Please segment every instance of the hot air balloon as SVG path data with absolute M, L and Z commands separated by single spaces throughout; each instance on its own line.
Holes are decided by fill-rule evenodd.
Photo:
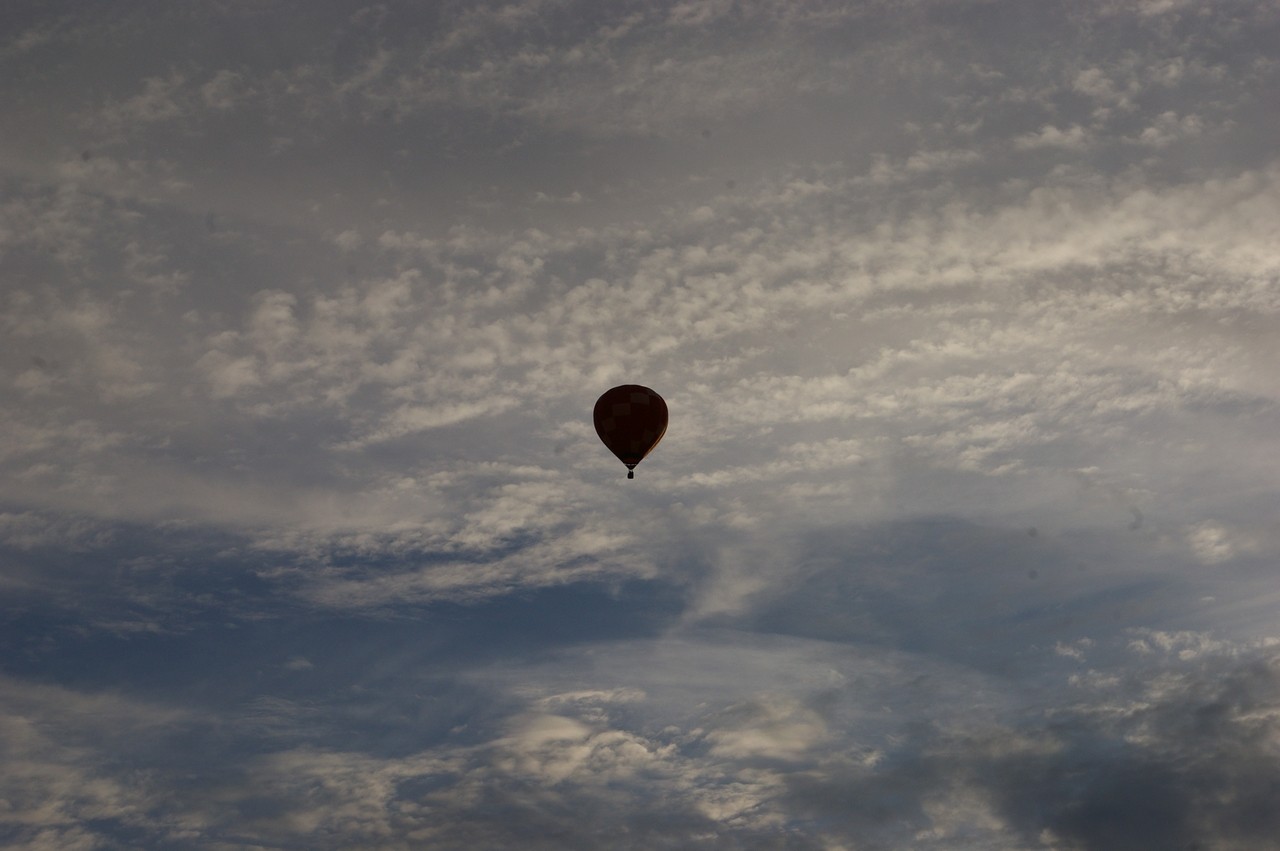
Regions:
M 665 400 L 650 388 L 638 385 L 620 385 L 607 391 L 598 398 L 593 411 L 594 425 L 601 440 L 628 468 L 628 479 L 634 478 L 634 467 L 652 451 L 667 430 L 668 412 Z

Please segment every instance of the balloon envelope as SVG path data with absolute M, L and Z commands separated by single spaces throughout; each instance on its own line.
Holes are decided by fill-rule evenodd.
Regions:
M 596 431 L 603 443 L 631 470 L 654 448 L 667 430 L 668 412 L 665 401 L 650 388 L 638 385 L 622 385 L 610 389 L 600 396 L 595 405 L 593 415 Z

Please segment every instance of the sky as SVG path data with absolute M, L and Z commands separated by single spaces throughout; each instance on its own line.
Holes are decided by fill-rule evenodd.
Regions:
M 1276 0 L 439 0 L 5 1 L 0 12 L 0 841 L 11 849 L 698 849 L 1058 851 L 1280 849 L 1280 25 Z M 651 386 L 670 407 L 667 435 L 630 480 L 591 427 L 595 398 L 619 383 Z

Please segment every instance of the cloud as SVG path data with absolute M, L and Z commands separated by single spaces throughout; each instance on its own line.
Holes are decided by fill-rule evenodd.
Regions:
M 1021 844 L 1054 847 L 1122 848 L 1148 842 L 1230 842 L 1271 848 L 1270 825 L 1245 814 L 1260 804 L 1271 781 L 1258 774 L 1269 758 L 1261 754 L 1245 757 L 1242 752 L 1269 735 L 1270 711 L 1259 708 L 1274 703 L 1275 669 L 1265 655 L 1242 665 L 1219 656 L 1212 673 L 1151 674 L 1150 680 L 1125 686 L 1145 691 L 1140 698 L 1114 705 L 1115 686 L 1104 687 L 1106 694 L 1084 695 L 1073 705 L 1048 712 L 1043 728 L 930 731 L 902 750 L 888 752 L 872 772 L 836 762 L 820 771 L 794 778 L 792 806 L 815 818 L 835 818 L 838 831 L 894 843 L 885 833 L 884 807 L 917 831 L 914 839 L 947 847 L 1017 847 Z M 1161 686 L 1158 696 L 1148 689 L 1172 679 L 1174 687 Z
M 219 111 L 226 111 L 234 108 L 246 96 L 242 74 L 222 68 L 211 79 L 200 87 L 201 98 L 206 106 Z
M 944 669 L 919 656 L 914 661 L 827 644 L 745 636 L 643 642 L 574 651 L 527 666 L 477 672 L 505 692 L 502 712 L 467 742 L 456 736 L 395 755 L 291 744 L 287 740 L 228 774 L 215 756 L 201 784 L 134 784 L 128 813 L 100 797 L 118 779 L 112 767 L 122 754 L 164 777 L 170 769 L 156 751 L 141 752 L 137 733 L 99 740 L 90 746 L 99 765 L 98 798 L 86 797 L 81 776 L 67 776 L 54 800 L 96 807 L 105 816 L 83 834 L 99 841 L 124 825 L 144 837 L 289 844 L 307 837 L 325 847 L 402 847 L 407 840 L 440 847 L 495 846 L 516 837 L 535 847 L 622 847 L 608 836 L 640 837 L 648 847 L 847 847 L 858 842 L 889 847 L 1130 847 L 1140 837 L 1269 847 L 1275 826 L 1266 805 L 1274 772 L 1277 669 L 1273 643 L 1232 643 L 1190 634 L 1168 640 L 1150 631 L 1135 634 L 1148 644 L 1146 670 L 1132 670 L 1109 641 L 1097 644 L 1106 676 L 1062 680 L 1029 705 L 999 700 L 997 679 L 945 685 Z M 234 723 L 259 732 L 264 711 L 280 735 L 317 714 L 286 701 L 262 702 Z M 45 721 L 80 742 L 92 717 L 83 696 L 61 693 L 66 709 Z M 644 687 L 557 692 L 556 681 L 581 679 L 583 662 Z M 897 715 L 879 702 L 903 689 L 953 688 L 946 699 Z M 56 830 L 70 837 L 71 824 L 48 808 L 19 835 Z M 144 722 L 180 730 L 196 720 L 180 716 L 159 719 L 152 710 Z M 27 700 L 45 697 L 10 680 L 4 693 Z M 645 668 L 610 667 L 644 658 L 677 663 Z M 48 743 L 28 752 L 49 764 Z M 5 778 L 29 777 L 7 762 Z M 1202 649 L 1193 658 L 1179 651 L 1190 642 Z M 774 671 L 772 681 L 746 675 Z
M 106 834 L 139 830 L 173 840 L 184 836 L 193 823 L 178 813 L 164 825 L 152 821 L 151 814 L 163 796 L 162 789 L 147 781 L 136 782 L 110 763 L 114 756 L 140 755 L 164 743 L 175 731 L 192 723 L 188 713 L 148 705 L 109 694 L 85 694 L 54 686 L 29 684 L 7 677 L 0 681 L 0 737 L 6 749 L 5 767 L 0 770 L 0 789 L 7 804 L 0 818 L 0 830 L 14 847 L 38 849 L 99 847 Z
M 9 373 L 10 387 L 33 407 L 11 411 L 11 456 L 48 488 L 23 493 L 82 510 L 155 511 L 139 482 L 168 482 L 182 495 L 169 507 L 199 519 L 260 516 L 262 539 L 307 541 L 307 553 L 326 534 L 347 535 L 362 524 L 393 553 L 449 512 L 470 513 L 452 494 L 475 472 L 473 439 L 506 469 L 532 465 L 567 489 L 583 489 L 594 437 L 572 410 L 589 409 L 595 387 L 648 373 L 680 416 L 661 452 L 681 473 L 664 481 L 682 499 L 716 500 L 709 518 L 792 516 L 777 500 L 811 492 L 807 510 L 873 512 L 913 468 L 1014 480 L 991 493 L 1017 493 L 1037 480 L 1074 481 L 1078 468 L 1108 464 L 1140 426 L 1183 450 L 1141 467 L 1125 486 L 1140 495 L 1193 487 L 1199 463 L 1219 463 L 1224 476 L 1263 476 L 1205 443 L 1193 451 L 1177 437 L 1247 409 L 1262 423 L 1275 400 L 1258 370 L 1266 351 L 1253 345 L 1222 345 L 1224 330 L 1276 310 L 1268 283 L 1277 265 L 1264 224 L 1276 215 L 1274 168 L 1160 187 L 1068 175 L 1032 189 L 1013 189 L 998 205 L 911 206 L 876 223 L 855 216 L 836 230 L 822 223 L 871 191 L 860 173 L 788 175 L 747 192 L 681 208 L 640 233 L 619 226 L 507 232 L 468 225 L 434 238 L 411 231 L 384 231 L 377 243 L 341 250 L 320 233 L 330 260 L 375 264 L 368 275 L 336 275 L 311 288 L 240 288 L 207 305 L 202 278 L 175 263 L 175 248 L 138 221 L 118 258 L 121 272 L 159 299 L 141 310 L 120 294 L 22 290 L 11 294 L 13 339 L 60 356 Z M 241 465 L 238 482 L 190 484 L 198 469 L 181 452 L 163 465 L 148 459 L 163 445 L 214 446 Z M 76 251 L 88 257 L 113 213 L 77 203 L 90 211 Z M 306 460 L 267 479 L 264 459 L 288 445 Z M 539 587 L 547 576 L 515 571 L 513 562 L 479 583 L 494 589 L 523 575 Z M 435 587 L 427 572 L 402 572 L 385 587 Z M 222 423 L 228 437 L 210 444 L 198 422 Z M 22 220 L 66 217 L 21 203 Z M 450 491 L 426 483 L 444 472 L 463 479 Z M 184 412 L 173 428 L 158 426 L 161 410 Z M 343 470 L 379 457 L 385 458 L 355 477 Z M 567 440 L 583 451 L 552 455 Z M 550 569 L 560 555 L 534 560 Z
M 1156 147 L 1161 147 L 1172 144 L 1182 139 L 1196 137 L 1204 131 L 1204 122 L 1197 115 L 1178 116 L 1175 112 L 1167 111 L 1159 116 L 1154 124 L 1144 129 L 1136 139 L 1139 143 Z
M 1080 150 L 1089 144 L 1088 132 L 1079 125 L 1074 125 L 1064 130 L 1052 125 L 1046 125 L 1037 132 L 1024 135 L 1014 140 L 1015 147 L 1022 149 L 1051 148 L 1073 149 Z
M 79 191 L 72 185 L 49 190 L 23 193 L 8 197 L 0 206 L 0 247 L 8 254 L 21 249 L 49 253 L 60 262 L 74 267 L 81 266 L 90 259 L 91 246 L 100 230 L 109 226 L 102 199 Z
M 1214 565 L 1229 561 L 1241 554 L 1258 551 L 1259 543 L 1246 532 L 1229 529 L 1216 521 L 1203 521 L 1192 526 L 1187 532 L 1187 542 L 1197 559 L 1205 565 Z
M 1275 533 L 1280 175 L 1275 153 L 1276 16 L 1268 6 L 1235 2 L 1051 4 L 746 0 L 613 5 L 568 0 L 421 5 L 392 0 L 367 7 L 214 4 L 130 12 L 17 10 L 0 49 L 0 171 L 0 578 L 6 598 L 0 685 L 0 844 L 22 847 L 844 848 L 1099 849 L 1148 845 L 1265 848 L 1275 831 Z M 673 412 L 668 435 L 631 481 L 595 437 L 588 414 L 603 389 L 631 380 L 655 387 Z
M 1092 67 L 1080 71 L 1075 77 L 1072 83 L 1073 89 L 1108 103 L 1119 105 L 1124 105 L 1128 102 L 1118 90 L 1115 84 L 1101 68 Z
M 141 92 L 118 102 L 108 103 L 96 118 L 101 125 L 117 132 L 132 132 L 139 126 L 174 120 L 184 115 L 188 108 L 184 101 L 187 79 L 182 74 L 175 72 L 165 77 L 151 77 L 144 80 Z
M 28 512 L 0 512 L 0 539 L 5 546 L 27 551 L 44 548 L 78 551 L 100 547 L 111 539 L 112 531 L 109 527 L 84 518 L 50 515 Z
M 758 759 L 796 761 L 810 756 L 828 740 L 830 734 L 821 716 L 789 699 L 766 696 L 752 702 L 727 707 L 710 723 L 716 728 L 707 734 L 711 757 L 740 760 Z

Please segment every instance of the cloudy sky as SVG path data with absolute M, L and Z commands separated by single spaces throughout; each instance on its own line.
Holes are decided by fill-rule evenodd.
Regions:
M 1056 849 L 1280 849 L 1280 132 L 1280 5 L 1273 0 L 547 0 L 423 2 L 5 0 L 0 23 L 0 844 L 14 849 Z M 632 480 L 593 434 L 590 409 L 600 392 L 623 382 L 652 386 L 670 405 L 670 430 Z

